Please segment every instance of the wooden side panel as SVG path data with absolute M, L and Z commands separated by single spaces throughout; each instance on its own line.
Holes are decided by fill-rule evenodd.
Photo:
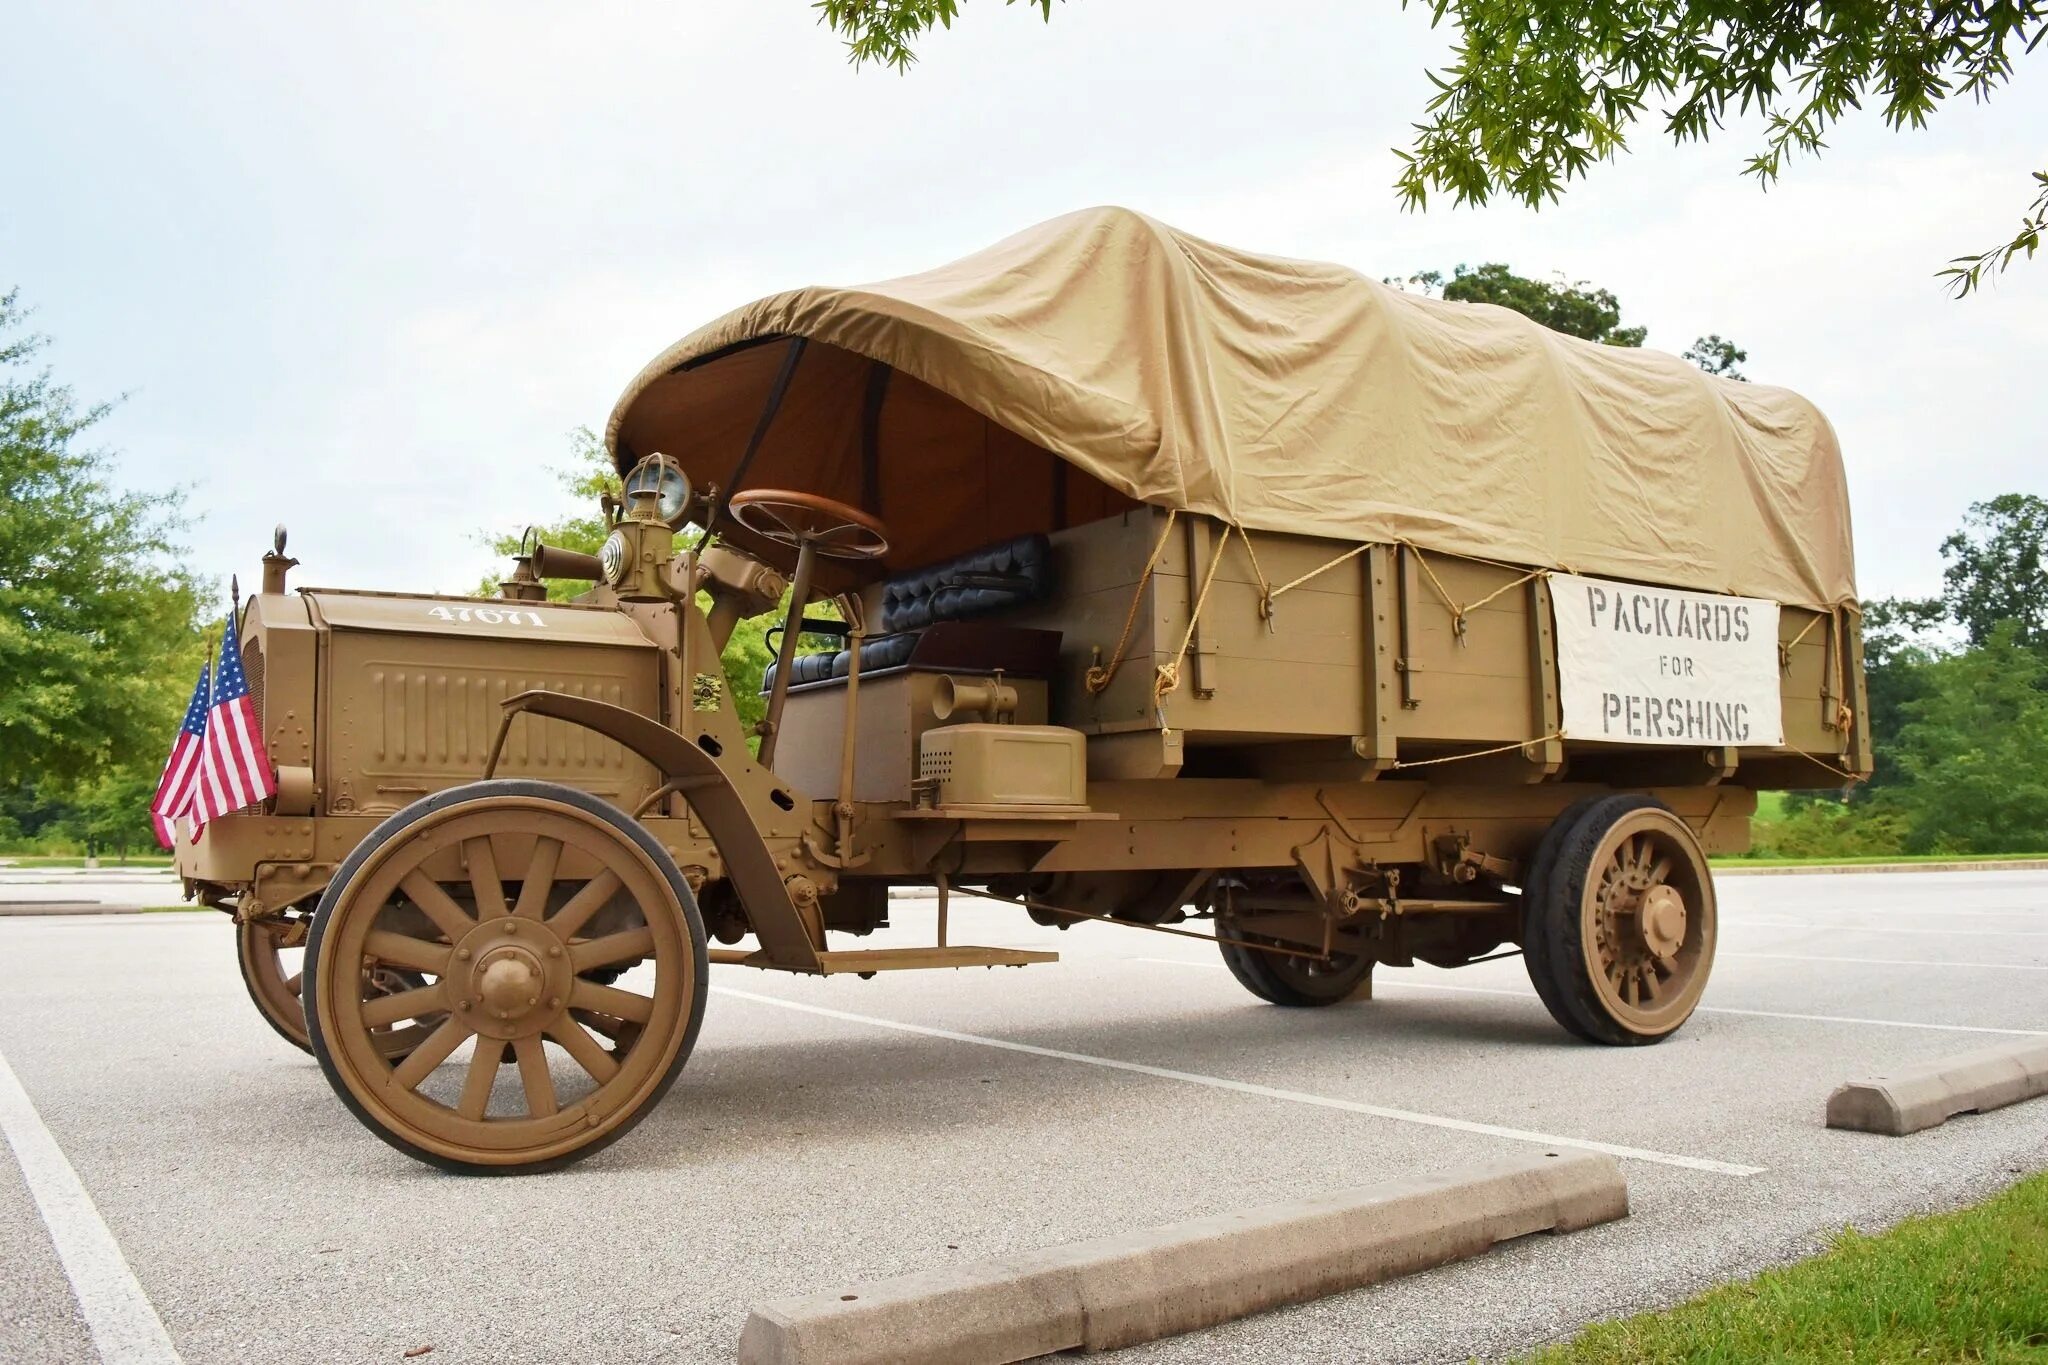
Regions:
M 1835 626 L 1825 614 L 1788 606 L 1780 612 L 1781 653 L 1790 660 L 1780 668 L 1786 746 L 1813 752 L 1838 753 L 1844 746 L 1844 736 L 1835 728 L 1836 710 L 1833 698 L 1841 691 L 1834 677 L 1840 670 L 1839 655 L 1830 656 L 1839 647 L 1834 637 Z
M 1344 557 L 1353 547 L 1326 540 L 1252 532 L 1250 550 L 1236 533 L 1224 538 L 1200 625 L 1203 690 L 1190 685 L 1192 657 L 1181 662 L 1182 686 L 1167 699 L 1166 722 L 1198 743 L 1247 738 L 1370 737 L 1372 725 L 1385 715 L 1385 737 L 1400 742 L 1504 742 L 1535 737 L 1523 729 L 1531 713 L 1529 596 L 1511 589 L 1470 613 L 1464 633 L 1457 632 L 1453 612 L 1419 568 L 1412 571 L 1404 604 L 1391 547 Z M 1187 542 L 1176 536 L 1164 559 L 1157 591 L 1156 664 L 1166 664 L 1183 638 L 1218 538 L 1209 537 L 1205 556 L 1191 563 Z M 1428 566 L 1454 602 L 1476 602 L 1513 583 L 1520 572 L 1430 556 Z M 1274 598 L 1270 622 L 1260 614 L 1260 575 L 1275 590 L 1313 574 Z M 1366 619 L 1385 615 L 1386 639 L 1375 639 Z M 1382 683 L 1402 695 L 1393 706 L 1380 706 Z
M 1094 734 L 1159 728 L 1152 700 L 1153 638 L 1158 634 L 1156 581 L 1139 594 L 1138 587 L 1147 557 L 1159 541 L 1166 519 L 1156 509 L 1140 506 L 1129 512 L 1053 534 L 1053 588 L 1050 600 L 1027 611 L 1004 613 L 1003 623 L 1061 631 L 1059 667 L 1051 685 L 1052 722 Z M 1127 656 L 1101 694 L 1090 693 L 1085 682 L 1090 667 L 1109 665 L 1128 620 Z

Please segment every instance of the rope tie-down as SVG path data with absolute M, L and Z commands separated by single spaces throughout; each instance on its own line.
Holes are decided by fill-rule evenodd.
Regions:
M 1249 533 L 1238 523 L 1225 523 L 1225 535 L 1203 574 L 1185 631 L 1166 662 L 1155 667 L 1152 696 L 1156 707 L 1179 688 L 1182 678 L 1181 662 L 1194 639 L 1232 535 L 1242 543 L 1258 589 L 1257 612 L 1271 630 L 1277 598 L 1372 550 L 1372 542 L 1360 543 L 1302 574 L 1276 586 L 1266 576 Z M 1163 557 L 1178 516 L 1178 509 L 1168 509 L 1160 534 L 1142 568 L 1115 645 L 1107 662 L 1089 666 L 1084 683 L 1090 695 L 1099 695 L 1111 685 L 1128 658 L 1140 605 Z M 1463 643 L 1468 614 L 1527 583 L 1550 575 L 1547 569 L 1524 571 L 1514 580 L 1469 603 L 1459 603 L 1443 585 L 1419 547 L 1405 541 L 1397 542 L 1414 552 L 1430 583 L 1451 613 L 1457 638 Z M 1392 770 L 1423 767 L 1515 751 L 1563 738 L 1562 729 L 1544 735 L 1471 752 L 1392 763 Z M 1455 556 L 1515 571 L 1521 568 L 1469 556 Z

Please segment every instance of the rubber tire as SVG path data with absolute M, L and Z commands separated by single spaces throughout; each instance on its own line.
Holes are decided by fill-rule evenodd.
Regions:
M 1591 1035 L 1581 1030 L 1564 1009 L 1555 984 L 1545 920 L 1546 890 L 1559 848 L 1568 833 L 1589 808 L 1606 798 L 1606 793 L 1583 797 L 1566 808 L 1545 830 L 1522 881 L 1520 927 L 1525 966 L 1534 989 L 1553 1018 L 1574 1035 L 1586 1041 L 1596 1041 Z
M 238 968 L 246 990 L 261 1017 L 285 1041 L 300 1051 L 310 1054 L 312 1049 L 308 1035 L 304 1031 L 303 1012 L 300 1017 L 300 1028 L 296 1031 L 279 1019 L 267 1005 L 251 973 L 251 966 L 245 946 L 245 940 L 249 926 L 238 925 L 236 927 Z M 305 961 L 311 962 L 309 953 Z
M 1219 951 L 1228 970 L 1252 994 L 1269 1003 L 1290 1008 L 1311 1008 L 1333 1005 L 1354 998 L 1361 986 L 1369 987 L 1374 960 L 1363 956 L 1354 968 L 1342 975 L 1329 978 L 1330 990 L 1309 992 L 1276 970 L 1272 957 L 1259 951 L 1219 942 Z
M 670 854 L 635 820 L 611 804 L 578 789 L 551 782 L 526 779 L 490 779 L 452 788 L 414 802 L 385 820 L 347 857 L 322 895 L 308 940 L 303 991 L 312 1050 L 330 1085 L 356 1119 L 390 1146 L 424 1163 L 457 1174 L 502 1176 L 538 1174 L 560 1169 L 590 1157 L 625 1136 L 660 1103 L 679 1076 L 691 1053 L 702 1023 L 709 986 L 708 938 L 695 898 Z M 500 796 L 537 797 L 576 807 L 612 825 L 635 843 L 654 863 L 675 894 L 693 950 L 695 980 L 699 983 L 676 1058 L 637 1110 L 592 1144 L 547 1160 L 520 1165 L 482 1164 L 462 1161 L 419 1148 L 381 1125 L 359 1104 L 342 1080 L 318 1024 L 316 962 L 337 894 L 351 882 L 360 866 L 378 849 L 405 834 L 415 823 L 452 805 Z
M 1620 818 L 1639 809 L 1670 809 L 1661 801 L 1639 794 L 1622 793 L 1601 798 L 1588 805 L 1557 845 L 1542 896 L 1542 930 L 1545 940 L 1546 972 L 1556 1003 L 1546 996 L 1544 1002 L 1559 1024 L 1582 1039 L 1609 1046 L 1643 1046 L 1658 1043 L 1674 1034 L 1684 1021 L 1662 1034 L 1646 1035 L 1630 1030 L 1606 1013 L 1584 971 L 1583 921 L 1579 911 L 1594 851 L 1611 826 Z

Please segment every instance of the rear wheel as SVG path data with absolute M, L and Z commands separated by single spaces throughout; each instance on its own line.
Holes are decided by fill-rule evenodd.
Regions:
M 285 1040 L 308 1054 L 312 1051 L 302 1000 L 303 964 L 310 916 L 294 913 L 276 918 L 237 924 L 238 961 L 245 986 L 261 1017 Z M 404 1058 L 425 1036 L 437 1018 L 377 1029 L 377 1045 L 386 1057 Z M 393 995 L 426 983 L 416 974 L 377 964 L 365 968 L 365 988 L 374 994 Z
M 1373 958 L 1359 954 L 1336 953 L 1329 960 L 1317 960 L 1219 942 L 1222 959 L 1232 974 L 1248 990 L 1267 1002 L 1287 1007 L 1320 1007 L 1369 994 Z M 1258 941 L 1252 936 L 1235 932 L 1223 921 L 1220 932 L 1227 937 Z M 1276 947 L 1300 951 L 1300 945 L 1276 943 Z
M 1522 877 L 1520 928 L 1525 966 L 1536 992 L 1554 1018 L 1569 1031 L 1588 1041 L 1596 1041 L 1571 1021 L 1558 996 L 1545 925 L 1546 888 L 1562 841 L 1589 807 L 1606 797 L 1597 795 L 1579 799 L 1558 816 L 1545 831 Z
M 456 788 L 416 803 L 385 822 L 348 858 L 323 897 L 313 925 L 306 995 L 310 1040 L 324 1072 L 348 1108 L 381 1139 L 419 1159 L 461 1173 L 509 1173 L 553 1169 L 589 1155 L 623 1135 L 650 1110 L 681 1072 L 702 1021 L 708 965 L 704 930 L 688 886 L 664 849 L 625 813 L 583 792 L 543 781 L 493 780 Z M 439 1020 L 406 1059 L 394 1065 L 375 1045 L 378 1029 L 419 1018 Z M 420 986 L 381 998 L 365 985 L 364 967 L 391 967 L 417 974 Z M 592 978 L 624 970 L 616 986 Z
M 1660 803 L 1644 796 L 1614 795 L 1588 805 L 1559 840 L 1544 884 L 1525 889 L 1536 896 L 1530 930 L 1541 938 L 1542 957 L 1530 956 L 1529 968 L 1553 1017 L 1578 1036 L 1610 1045 L 1640 1045 L 1659 1041 L 1677 1030 L 1696 1008 L 1711 971 L 1717 928 L 1716 904 L 1705 854 L 1687 824 Z

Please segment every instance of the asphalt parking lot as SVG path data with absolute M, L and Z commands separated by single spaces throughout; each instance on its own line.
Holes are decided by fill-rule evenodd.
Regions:
M 393 1361 L 431 1345 L 430 1362 L 729 1360 L 748 1306 L 758 1301 L 1566 1143 L 1621 1155 L 1635 1210 L 1627 1221 L 1562 1238 L 1530 1237 L 1476 1261 L 1123 1353 L 1130 1361 L 1407 1361 L 1499 1356 L 1814 1249 L 1831 1231 L 1965 1202 L 2048 1164 L 2048 1099 L 1896 1139 L 1824 1130 L 1822 1104 L 1841 1079 L 2048 1030 L 2048 872 L 1722 877 L 1722 953 L 1703 1009 L 1672 1042 L 1634 1051 L 1580 1046 L 1550 1023 L 1515 959 L 1455 971 L 1381 971 L 1375 999 L 1318 1011 L 1276 1010 L 1247 995 L 1202 944 L 1102 926 L 1046 931 L 1005 908 L 955 908 L 953 940 L 1060 948 L 1062 963 L 1026 969 L 808 980 L 719 968 L 697 1053 L 664 1104 L 626 1140 L 566 1173 L 499 1180 L 449 1177 L 397 1155 L 348 1118 L 311 1059 L 279 1042 L 243 997 L 228 922 L 213 913 L 0 918 L 0 1108 L 17 1159 L 0 1161 L 0 1360 L 96 1361 L 79 1299 L 118 1305 L 101 1324 L 135 1332 L 135 1360 L 236 1361 Z M 55 1238 L 22 1173 L 49 1175 L 55 1152 L 91 1201 L 59 1208 Z M 929 907 L 911 901 L 876 947 L 930 940 Z

